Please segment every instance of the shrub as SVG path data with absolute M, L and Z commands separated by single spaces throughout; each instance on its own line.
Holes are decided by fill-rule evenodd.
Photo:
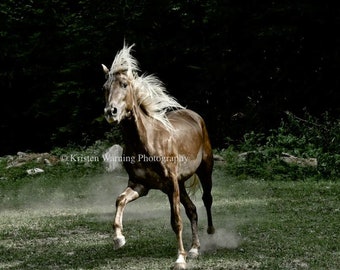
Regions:
M 228 172 L 233 174 L 242 176 L 246 175 L 268 179 L 290 179 L 294 180 L 310 178 L 318 179 L 323 178 L 336 179 L 340 173 L 340 120 L 330 118 L 328 113 L 324 113 L 320 119 L 312 116 L 306 112 L 303 118 L 298 117 L 287 111 L 287 118 L 283 119 L 279 127 L 270 131 L 269 135 L 251 132 L 244 135 L 244 139 L 242 143 L 236 147 L 230 147 L 221 154 L 226 158 Z M 300 158 L 317 158 L 317 167 L 307 166 L 301 166 L 294 164 L 288 164 L 282 161 L 281 157 L 282 153 L 288 153 Z

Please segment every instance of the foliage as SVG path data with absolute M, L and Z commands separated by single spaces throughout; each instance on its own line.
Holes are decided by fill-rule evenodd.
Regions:
M 0 155 L 26 150 L 45 151 L 72 143 L 87 146 L 99 139 L 110 129 L 103 119 L 103 96 L 100 90 L 104 80 L 101 70 L 101 63 L 109 64 L 125 39 L 129 43 L 136 43 L 136 56 L 142 65 L 142 70 L 151 73 L 156 73 L 165 83 L 169 91 L 184 105 L 199 112 L 206 120 L 214 146 L 221 147 L 226 136 L 239 143 L 245 133 L 252 131 L 265 133 L 278 125 L 283 111 L 289 110 L 300 116 L 304 106 L 315 116 L 327 110 L 334 116 L 338 113 L 339 87 L 339 35 L 337 29 L 339 25 L 339 8 L 334 4 L 317 1 L 271 1 L 190 1 L 120 0 L 114 1 L 82 0 L 75 1 L 29 0 L 5 0 L 0 3 L 0 85 L 3 104 L 0 108 L 0 131 L 2 138 L 0 145 Z
M 107 148 L 111 145 L 106 141 L 96 141 L 94 144 L 88 147 L 83 147 L 76 145 L 70 145 L 66 148 L 55 148 L 50 153 L 57 161 L 52 165 L 40 162 L 36 160 L 30 160 L 19 166 L 8 167 L 8 165 L 12 159 L 17 156 L 5 156 L 0 158 L 0 187 L 12 182 L 13 186 L 20 185 L 24 182 L 30 181 L 36 177 L 36 175 L 28 175 L 26 171 L 33 168 L 39 168 L 44 170 L 44 174 L 63 177 L 64 175 L 68 175 L 70 177 L 84 177 L 98 173 L 103 173 L 104 171 L 103 160 L 102 155 Z M 1 190 L 5 193 L 5 190 Z
M 287 118 L 281 121 L 280 125 L 277 129 L 273 129 L 267 137 L 261 133 L 252 132 L 245 135 L 244 140 L 237 148 L 231 147 L 224 151 L 224 155 L 228 161 L 227 169 L 234 174 L 239 175 L 248 175 L 270 179 L 285 179 L 298 180 L 311 178 L 320 179 L 326 178 L 337 179 L 340 173 L 340 136 L 340 121 L 337 119 L 333 119 L 326 113 L 319 119 L 312 116 L 306 112 L 304 118 L 298 117 L 291 113 L 287 112 Z M 287 164 L 281 160 L 282 153 L 288 153 L 297 157 L 304 158 L 317 158 L 317 167 L 301 166 L 294 164 Z M 240 152 L 246 153 L 243 157 L 239 155 Z

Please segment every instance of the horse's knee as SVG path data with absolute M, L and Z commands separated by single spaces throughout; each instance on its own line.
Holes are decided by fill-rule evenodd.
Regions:
M 191 205 L 189 205 L 185 207 L 185 210 L 188 217 L 191 221 L 193 220 L 197 220 L 198 218 L 196 206 L 193 204 Z
M 181 231 L 183 230 L 183 226 L 181 217 L 180 216 L 176 218 L 174 217 L 171 218 L 171 225 L 173 230 L 176 234 Z
M 126 196 L 125 194 L 121 194 L 117 197 L 116 202 L 116 207 L 123 207 L 126 203 Z
M 185 208 L 186 211 L 192 214 L 193 214 L 197 213 L 197 209 L 194 203 L 191 202 L 187 204 Z

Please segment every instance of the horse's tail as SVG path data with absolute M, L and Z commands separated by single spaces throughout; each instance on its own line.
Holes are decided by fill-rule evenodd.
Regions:
M 190 192 L 188 192 L 190 196 L 195 196 L 196 192 L 199 190 L 201 190 L 201 187 L 200 180 L 197 174 L 193 174 L 187 181 L 185 186 L 188 191 Z

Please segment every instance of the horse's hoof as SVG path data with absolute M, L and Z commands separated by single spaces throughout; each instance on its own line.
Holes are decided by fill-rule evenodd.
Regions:
M 124 236 L 118 236 L 120 237 L 115 237 L 114 240 L 114 249 L 118 249 L 124 246 L 126 242 L 126 241 Z
M 173 269 L 174 270 L 179 270 L 188 269 L 186 267 L 186 263 L 175 263 L 175 265 Z
M 209 226 L 207 230 L 207 233 L 210 234 L 214 234 L 215 232 L 215 228 L 213 226 Z
M 199 252 L 197 248 L 191 248 L 188 253 L 188 257 L 191 259 L 195 259 L 199 257 Z
M 175 265 L 173 269 L 174 270 L 179 270 L 186 269 L 186 259 L 185 261 L 186 254 L 182 254 L 184 253 L 180 254 L 179 255 L 175 263 Z

